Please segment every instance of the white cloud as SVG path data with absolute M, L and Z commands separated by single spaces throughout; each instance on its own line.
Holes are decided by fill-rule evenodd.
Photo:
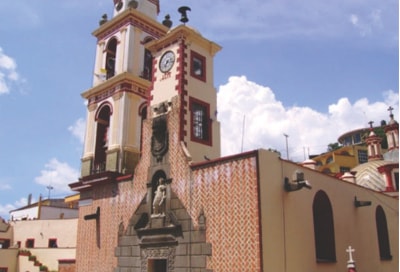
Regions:
M 54 191 L 52 193 L 56 192 L 57 193 L 70 193 L 71 191 L 67 184 L 69 184 L 76 181 L 79 176 L 79 172 L 75 169 L 70 166 L 66 163 L 60 162 L 55 158 L 53 158 L 45 165 L 45 169 L 41 171 L 41 175 L 35 178 L 35 182 L 44 186 L 52 186 Z
M 371 11 L 367 14 L 363 16 L 358 14 L 352 14 L 348 17 L 350 22 L 356 30 L 358 30 L 360 35 L 363 36 L 367 36 L 373 34 L 373 32 L 380 30 L 383 28 L 382 16 L 382 10 L 378 9 L 376 9 Z
M 10 204 L 1 205 L 0 203 L 0 217 L 2 217 L 4 219 L 8 219 L 9 215 L 9 212 L 16 209 L 24 206 L 27 205 L 28 201 L 27 198 L 20 198 L 20 199 L 16 201 L 12 204 L 8 203 Z M 34 200 L 31 201 L 34 202 Z
M 16 70 L 17 66 L 15 60 L 4 53 L 1 47 L 0 48 L 0 95 L 2 94 L 6 94 L 10 92 L 11 84 L 19 81 L 20 77 Z
M 356 28 L 359 22 L 359 19 L 357 15 L 355 14 L 351 14 L 349 17 L 350 22 L 351 22 Z
M 372 103 L 363 98 L 352 103 L 346 98 L 341 98 L 334 104 L 330 105 L 327 114 L 318 112 L 308 107 L 285 107 L 281 101 L 276 100 L 274 93 L 270 88 L 253 83 L 243 76 L 239 77 L 230 77 L 227 83 L 219 87 L 218 98 L 218 119 L 221 124 L 221 146 L 223 156 L 239 153 L 243 151 L 261 148 L 279 150 L 284 158 L 286 158 L 286 146 L 284 133 L 288 135 L 289 156 L 292 160 L 301 161 L 309 154 L 318 154 L 326 151 L 329 143 L 334 143 L 341 134 L 359 128 L 367 127 L 370 120 L 374 121 L 375 125 L 379 125 L 381 120 L 389 120 L 388 106 L 393 106 L 398 113 L 398 94 L 392 91 L 384 92 L 385 101 Z M 246 128 L 243 130 L 243 123 Z
M 0 191 L 10 190 L 12 187 L 8 184 L 1 184 L 0 182 Z
M 83 144 L 85 135 L 86 122 L 85 119 L 81 118 L 79 118 L 74 124 L 69 127 L 68 128 L 68 129 L 72 134 L 75 137 Z

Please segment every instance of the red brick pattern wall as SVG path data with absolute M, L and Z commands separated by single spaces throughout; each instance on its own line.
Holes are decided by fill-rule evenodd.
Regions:
M 236 160 L 206 168 L 196 170 L 193 175 L 192 195 L 191 206 L 192 215 L 196 220 L 202 208 L 206 217 L 207 235 L 207 242 L 212 243 L 212 256 L 207 266 L 214 271 L 260 271 L 261 255 L 260 248 L 259 217 L 256 160 L 253 156 L 249 158 Z
M 222 271 L 260 271 L 260 253 L 259 220 L 256 158 L 253 156 L 225 161 L 192 171 L 188 158 L 185 154 L 180 141 L 178 96 L 172 102 L 172 109 L 168 114 L 169 148 L 168 153 L 170 170 L 168 178 L 172 178 L 171 188 L 192 218 L 194 226 L 198 225 L 198 217 L 203 210 L 206 218 L 206 242 L 212 244 L 212 256 L 208 258 L 207 267 L 215 272 Z M 117 266 L 117 259 L 114 253 L 118 243 L 118 232 L 121 222 L 125 230 L 132 216 L 145 196 L 147 191 L 146 184 L 150 181 L 149 172 L 151 153 L 150 149 L 151 137 L 151 122 L 147 121 L 145 125 L 143 140 L 143 155 L 136 169 L 133 180 L 119 183 L 117 195 L 113 194 L 114 187 L 110 184 L 101 186 L 93 190 L 93 202 L 91 206 L 80 207 L 80 214 L 77 249 L 77 272 L 91 271 L 108 272 Z M 99 246 L 97 242 L 95 220 L 83 220 L 84 215 L 95 213 L 97 207 L 101 208 Z
M 170 149 L 171 175 L 172 179 L 171 188 L 181 201 L 192 218 L 194 225 L 198 225 L 198 217 L 202 208 L 207 221 L 207 242 L 212 244 L 212 256 L 208 263 L 208 268 L 218 271 L 260 271 L 261 265 L 258 195 L 257 170 L 256 156 L 222 162 L 211 166 L 191 171 L 189 164 L 180 144 L 178 135 L 179 115 L 173 110 L 170 114 L 169 128 L 170 132 Z
M 80 207 L 79 214 L 77 241 L 77 257 L 76 266 L 78 272 L 96 271 L 99 272 L 110 272 L 117 264 L 117 260 L 114 253 L 118 240 L 118 232 L 121 222 L 125 229 L 131 217 L 144 197 L 147 191 L 146 184 L 149 180 L 148 175 L 148 170 L 151 153 L 150 149 L 151 129 L 151 123 L 149 120 L 143 125 L 150 128 L 144 130 L 143 141 L 143 155 L 136 169 L 133 180 L 122 182 L 118 184 L 118 192 L 115 194 L 115 188 L 112 184 L 102 185 L 95 188 L 92 193 L 92 205 Z M 97 207 L 100 207 L 100 219 L 99 226 L 96 225 L 96 220 L 83 220 L 84 216 L 88 214 L 92 214 L 96 212 Z M 100 235 L 97 237 L 98 227 Z

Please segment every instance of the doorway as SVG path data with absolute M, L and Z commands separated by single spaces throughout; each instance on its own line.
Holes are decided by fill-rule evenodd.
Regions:
M 148 259 L 148 272 L 167 272 L 167 259 Z

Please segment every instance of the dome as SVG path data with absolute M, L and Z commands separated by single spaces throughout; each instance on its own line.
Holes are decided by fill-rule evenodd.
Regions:
M 383 154 L 383 156 L 384 160 L 394 162 L 399 162 L 399 150 L 397 149 L 393 149 Z
M 378 171 L 378 168 L 382 166 L 394 164 L 392 161 L 380 160 L 376 160 L 374 161 L 370 161 L 366 163 L 361 164 L 355 167 L 350 171 L 355 172 L 356 181 L 355 183 L 361 186 L 377 191 L 386 191 L 387 184 L 384 175 Z
M 308 168 L 313 169 L 315 170 L 316 168 L 316 161 L 312 160 L 313 159 L 308 159 L 301 163 L 301 165 Z

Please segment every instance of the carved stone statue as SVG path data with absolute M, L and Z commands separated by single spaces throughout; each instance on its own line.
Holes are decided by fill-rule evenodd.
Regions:
M 159 162 L 160 162 L 168 150 L 168 142 L 167 121 L 165 115 L 163 115 L 153 120 L 152 130 L 153 130 L 151 141 L 151 151 L 154 157 L 156 157 L 158 163 Z
M 164 215 L 165 213 L 165 207 L 166 191 L 166 187 L 164 178 L 160 178 L 159 180 L 159 184 L 155 192 L 153 203 L 153 215 Z

